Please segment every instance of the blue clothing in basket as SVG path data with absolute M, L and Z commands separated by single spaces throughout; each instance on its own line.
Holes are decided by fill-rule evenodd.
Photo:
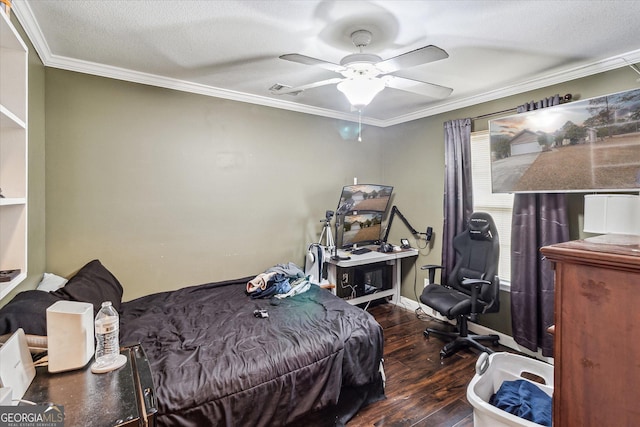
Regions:
M 532 422 L 545 426 L 552 426 L 552 402 L 551 397 L 534 384 L 525 380 L 516 380 L 514 381 L 503 381 L 499 389 L 490 399 L 489 403 L 507 412 Z

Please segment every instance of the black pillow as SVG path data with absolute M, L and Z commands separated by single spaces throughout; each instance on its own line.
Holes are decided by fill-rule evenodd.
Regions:
M 15 332 L 18 328 L 22 328 L 26 334 L 47 336 L 46 313 L 46 309 L 56 302 L 61 300 L 61 298 L 51 293 L 38 290 L 30 290 L 18 293 L 13 299 L 0 309 L 0 335 L 8 334 Z
M 115 276 L 104 267 L 99 260 L 93 260 L 84 266 L 67 282 L 65 286 L 51 293 L 60 299 L 91 303 L 94 307 L 94 316 L 100 309 L 103 301 L 111 301 L 114 308 L 119 312 L 123 293 L 123 288 Z

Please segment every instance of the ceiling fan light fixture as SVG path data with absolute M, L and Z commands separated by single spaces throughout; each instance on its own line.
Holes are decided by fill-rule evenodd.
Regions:
M 384 89 L 385 85 L 383 80 L 376 78 L 355 78 L 344 80 L 337 85 L 337 89 L 341 91 L 346 97 L 352 106 L 359 109 L 368 105 L 378 93 Z
M 339 64 L 299 54 L 283 54 L 279 58 L 301 64 L 319 67 L 342 75 L 342 78 L 327 79 L 292 88 L 271 88 L 271 93 L 276 95 L 300 93 L 304 90 L 337 83 L 337 88 L 344 94 L 353 108 L 360 111 L 371 102 L 376 95 L 386 87 L 436 99 L 444 98 L 450 95 L 453 89 L 435 84 L 398 76 L 391 74 L 403 69 L 425 64 L 444 59 L 449 56 L 445 51 L 435 45 L 429 45 L 383 60 L 380 56 L 362 51 L 370 44 L 372 37 L 371 31 L 365 30 L 359 30 L 351 33 L 351 40 L 360 51 L 343 57 Z

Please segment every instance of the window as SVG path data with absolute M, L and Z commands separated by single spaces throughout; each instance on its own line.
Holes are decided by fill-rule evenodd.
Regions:
M 492 216 L 497 227 L 500 244 L 500 261 L 498 274 L 501 280 L 501 285 L 507 285 L 510 280 L 511 231 L 511 225 L 513 202 L 513 194 L 493 194 L 491 190 L 491 160 L 489 131 L 471 133 L 471 154 L 472 172 L 473 210 L 487 212 Z

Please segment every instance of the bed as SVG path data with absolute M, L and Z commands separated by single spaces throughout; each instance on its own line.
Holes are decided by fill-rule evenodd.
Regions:
M 120 345 L 140 343 L 147 354 L 153 374 L 158 408 L 157 426 L 245 425 L 258 426 L 294 425 L 310 413 L 322 411 L 327 424 L 343 425 L 363 406 L 384 398 L 382 366 L 383 337 L 381 327 L 367 312 L 336 297 L 326 290 L 313 285 L 306 292 L 287 298 L 252 298 L 246 294 L 247 284 L 254 276 L 184 288 L 174 291 L 158 293 L 121 303 L 122 287 L 97 259 L 85 266 L 63 287 L 52 292 L 24 291 L 0 310 L 0 336 L 21 327 L 29 334 L 44 335 L 41 325 L 33 326 L 39 316 L 32 313 L 25 319 L 25 311 L 42 311 L 58 299 L 92 302 L 96 311 L 104 299 L 116 300 L 121 322 Z M 254 314 L 255 310 L 265 310 L 269 317 Z

